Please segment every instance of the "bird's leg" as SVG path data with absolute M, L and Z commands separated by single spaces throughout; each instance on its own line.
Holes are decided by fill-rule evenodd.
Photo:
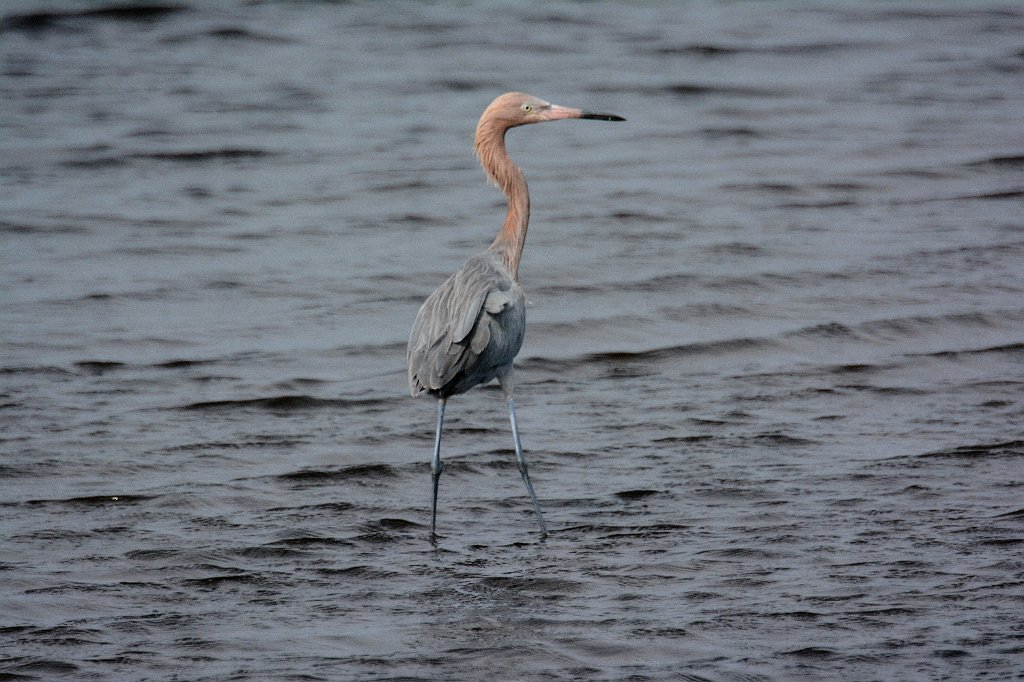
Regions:
M 507 377 L 500 377 L 499 380 L 507 400 L 518 467 L 528 491 L 542 531 L 542 535 L 546 535 L 547 531 L 543 516 L 529 476 L 527 463 L 524 456 L 520 438 L 511 387 L 511 382 L 507 381 Z
M 542 534 L 546 535 L 547 531 L 543 516 L 528 473 L 528 467 L 524 455 L 520 439 L 513 398 L 509 397 L 508 403 L 510 418 L 518 466 L 530 497 L 539 522 Z
M 447 398 L 440 398 L 438 402 L 436 431 L 433 458 L 431 468 L 433 489 L 432 502 L 431 536 L 435 536 L 438 487 L 439 479 L 443 469 L 443 464 L 440 458 L 440 447 L 444 412 Z

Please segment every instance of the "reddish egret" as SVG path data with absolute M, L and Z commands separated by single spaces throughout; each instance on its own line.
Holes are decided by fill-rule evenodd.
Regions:
M 507 402 L 518 466 L 544 535 L 547 530 L 529 475 L 520 439 L 513 398 L 512 363 L 521 346 L 525 329 L 525 298 L 517 275 L 529 221 L 529 195 L 524 175 L 507 154 L 504 141 L 506 130 L 516 126 L 565 119 L 591 119 L 623 122 L 622 117 L 554 105 L 526 94 L 514 92 L 501 95 L 486 108 L 477 125 L 474 148 L 488 179 L 505 193 L 509 208 L 500 232 L 487 250 L 471 259 L 432 293 L 421 307 L 411 331 L 407 354 L 409 383 L 413 397 L 425 392 L 438 398 L 436 431 L 431 471 L 433 484 L 431 534 L 435 536 L 438 483 L 443 468 L 440 451 L 443 417 L 448 398 L 497 378 Z

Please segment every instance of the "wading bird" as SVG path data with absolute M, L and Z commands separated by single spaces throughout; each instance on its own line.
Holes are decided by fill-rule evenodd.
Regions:
M 555 105 L 523 93 L 513 92 L 500 95 L 483 112 L 475 132 L 475 151 L 489 180 L 503 191 L 508 201 L 508 213 L 495 239 L 486 251 L 471 258 L 428 297 L 419 311 L 411 332 L 407 352 L 409 385 L 413 397 L 425 393 L 438 398 L 436 431 L 431 471 L 433 484 L 431 534 L 435 536 L 438 483 L 443 467 L 439 453 L 446 400 L 497 378 L 507 402 L 518 466 L 540 524 L 542 534 L 546 534 L 546 526 L 529 476 L 519 434 L 513 397 L 512 364 L 522 344 L 525 328 L 525 297 L 518 278 L 518 269 L 527 231 L 529 216 L 529 195 L 523 171 L 510 159 L 505 147 L 505 132 L 516 126 L 566 119 L 626 120 L 616 115 L 589 112 Z

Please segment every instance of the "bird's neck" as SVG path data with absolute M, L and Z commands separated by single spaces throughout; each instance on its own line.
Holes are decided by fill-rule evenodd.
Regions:
M 508 210 L 503 224 L 489 250 L 497 255 L 506 265 L 516 281 L 518 281 L 518 269 L 527 233 L 530 209 L 530 203 L 527 185 L 523 172 L 508 156 L 504 142 L 504 130 L 494 129 L 482 125 L 477 129 L 476 144 L 476 151 L 482 165 L 490 180 L 504 192 L 508 202 Z
M 494 252 L 499 255 L 512 274 L 514 279 L 518 282 L 518 269 L 524 246 L 529 223 L 530 203 L 525 178 L 521 170 L 510 162 L 512 168 L 519 178 L 518 182 L 511 186 L 501 185 L 502 189 L 506 195 L 508 203 L 508 210 L 502 226 L 490 248 Z

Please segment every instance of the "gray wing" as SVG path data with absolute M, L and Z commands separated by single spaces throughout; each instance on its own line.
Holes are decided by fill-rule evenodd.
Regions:
M 407 355 L 410 392 L 414 396 L 426 391 L 446 396 L 462 392 L 496 377 L 510 365 L 521 346 L 525 329 L 525 300 L 521 289 L 501 263 L 492 254 L 484 253 L 471 259 L 431 294 L 420 309 L 410 335 Z

